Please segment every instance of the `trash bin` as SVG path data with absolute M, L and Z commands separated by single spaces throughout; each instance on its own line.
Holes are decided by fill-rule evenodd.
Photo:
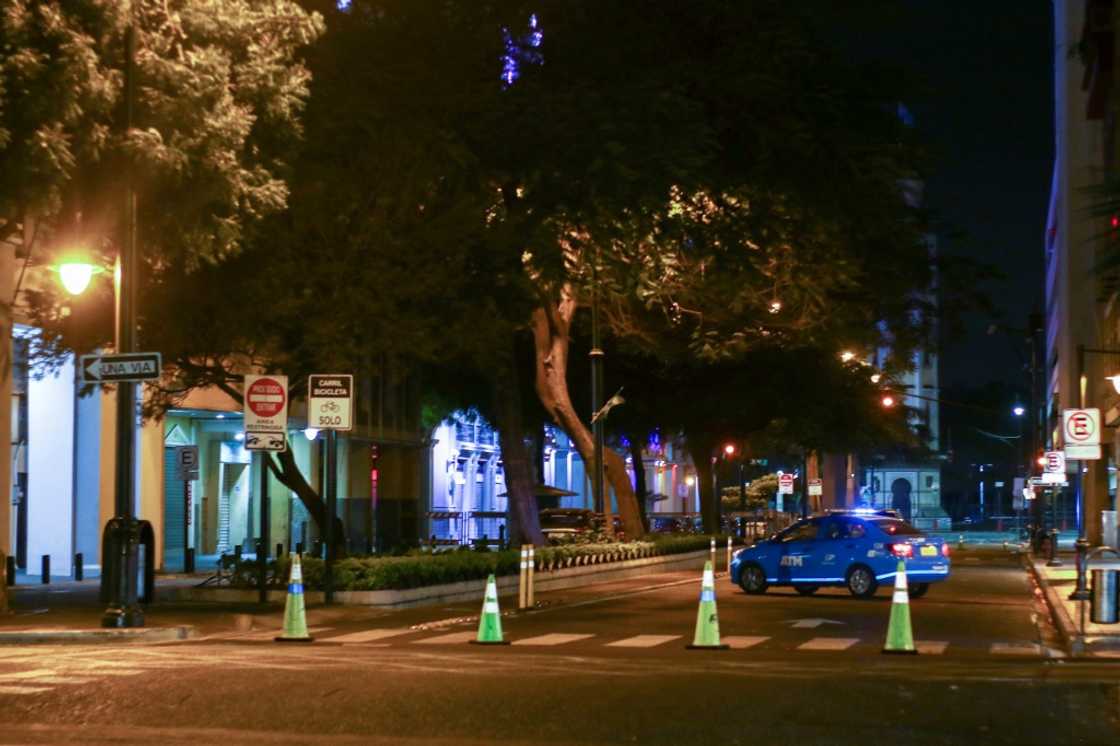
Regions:
M 1099 560 L 1089 562 L 1088 567 L 1091 577 L 1091 600 L 1090 619 L 1093 624 L 1116 624 L 1120 619 L 1120 561 L 1114 560 Z

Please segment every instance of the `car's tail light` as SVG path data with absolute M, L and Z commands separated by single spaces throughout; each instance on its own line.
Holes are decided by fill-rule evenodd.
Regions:
M 942 544 L 941 552 L 944 557 L 950 557 L 950 544 L 946 542 Z
M 893 543 L 888 545 L 888 548 L 892 555 L 899 558 L 911 558 L 913 555 L 913 546 L 907 543 Z

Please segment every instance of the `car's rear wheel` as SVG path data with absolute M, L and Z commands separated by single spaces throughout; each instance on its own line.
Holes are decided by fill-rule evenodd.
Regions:
M 811 585 L 802 585 L 798 584 L 800 585 L 795 585 L 795 589 L 800 595 L 807 596 L 814 594 L 818 590 L 819 586 Z
M 878 584 L 873 571 L 865 565 L 856 565 L 849 570 L 847 576 L 847 586 L 851 594 L 858 598 L 869 598 L 873 596 L 877 590 Z
M 755 595 L 764 593 L 768 586 L 764 572 L 760 566 L 756 564 L 747 564 L 743 566 L 740 575 L 740 585 L 745 593 Z
M 909 598 L 919 598 L 925 595 L 929 589 L 930 583 L 915 583 L 908 586 Z

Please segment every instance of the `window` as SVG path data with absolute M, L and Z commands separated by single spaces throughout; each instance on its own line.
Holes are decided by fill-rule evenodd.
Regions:
M 797 541 L 810 541 L 816 539 L 820 528 L 819 522 L 811 521 L 806 521 L 795 524 L 779 534 L 779 540 L 783 543 L 787 543 Z
M 866 534 L 866 526 L 861 520 L 849 520 L 844 523 L 841 539 L 858 539 L 863 538 Z
M 872 523 L 878 528 L 889 535 L 920 535 L 922 532 L 900 519 L 882 518 L 880 519 L 873 519 Z

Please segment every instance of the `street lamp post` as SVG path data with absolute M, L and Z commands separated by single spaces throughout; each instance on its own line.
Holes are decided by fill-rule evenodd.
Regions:
M 109 573 L 107 584 L 109 600 L 101 621 L 103 627 L 138 627 L 144 625 L 144 615 L 137 602 L 137 589 L 139 526 L 133 511 L 134 490 L 135 406 L 135 383 L 127 381 L 118 383 L 116 422 L 116 466 L 115 515 L 105 527 L 110 536 L 115 535 L 116 541 L 108 544 L 119 552 L 118 562 L 107 562 Z M 127 353 L 136 351 L 136 286 L 138 255 L 136 243 L 136 199 L 131 162 L 126 168 L 125 235 L 117 258 L 115 288 L 116 307 L 115 320 L 115 345 L 117 353 Z M 131 19 L 126 31 L 125 95 L 125 133 L 132 129 L 135 97 L 135 30 Z

